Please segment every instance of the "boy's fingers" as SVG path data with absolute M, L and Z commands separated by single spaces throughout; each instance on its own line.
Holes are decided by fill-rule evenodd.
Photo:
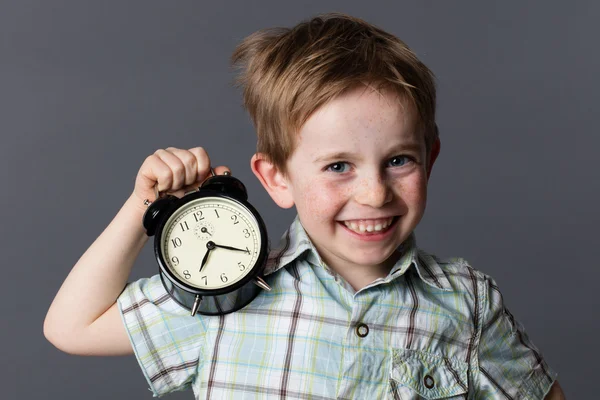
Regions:
M 199 182 L 203 181 L 206 177 L 210 175 L 210 159 L 207 152 L 201 147 L 189 148 L 189 152 L 195 156 L 196 160 L 196 166 L 197 170 L 196 175 L 196 181 Z
M 198 162 L 196 157 L 191 151 L 172 147 L 165 149 L 170 152 L 179 158 L 184 167 L 185 171 L 184 181 L 182 186 L 187 186 L 192 184 L 197 181 L 198 167 Z M 176 187 L 173 189 L 178 189 L 181 187 Z
M 174 154 L 171 150 L 159 149 L 154 154 L 164 162 L 169 167 L 170 171 L 171 179 L 166 175 L 157 176 L 158 190 L 161 191 L 177 190 L 184 186 L 186 172 L 185 170 L 185 166 L 181 159 Z
M 198 189 L 203 181 L 211 176 L 210 172 L 209 172 L 202 181 L 196 181 L 180 190 L 172 194 L 176 195 L 177 197 L 181 197 L 186 193 L 190 191 L 194 191 Z M 213 169 L 216 175 L 222 175 L 226 172 L 224 171 L 228 171 L 231 172 L 229 168 L 224 166 L 220 166 Z
M 178 197 L 191 190 L 197 189 L 200 183 L 211 175 L 210 159 L 207 153 L 201 146 L 187 150 L 171 147 L 164 149 L 157 149 L 154 154 L 147 157 L 142 166 L 136 182 L 138 196 L 149 198 L 155 197 L 154 191 L 155 185 L 159 192 L 172 194 Z M 232 171 L 226 166 L 219 166 L 212 169 L 216 175 L 222 175 Z
M 142 198 L 147 198 L 154 199 L 154 186 L 160 181 L 167 185 L 171 186 L 172 174 L 170 168 L 159 157 L 153 154 L 146 158 L 141 167 L 136 178 L 136 188 L 135 192 Z

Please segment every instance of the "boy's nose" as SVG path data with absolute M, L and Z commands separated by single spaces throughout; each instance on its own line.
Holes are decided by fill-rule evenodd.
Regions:
M 379 177 L 373 177 L 371 178 L 366 178 L 360 182 L 355 192 L 355 199 L 359 204 L 366 205 L 376 208 L 381 207 L 392 200 L 392 192 L 386 180 Z

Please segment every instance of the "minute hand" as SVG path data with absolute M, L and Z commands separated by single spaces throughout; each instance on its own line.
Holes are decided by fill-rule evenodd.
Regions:
M 220 248 L 231 250 L 240 251 L 249 253 L 250 252 L 245 249 L 242 249 L 229 246 L 221 245 L 215 243 L 214 246 Z

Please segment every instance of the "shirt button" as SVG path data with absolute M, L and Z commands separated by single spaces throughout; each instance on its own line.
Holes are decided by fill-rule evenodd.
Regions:
M 356 328 L 356 333 L 359 337 L 363 338 L 367 336 L 369 332 L 369 329 L 367 325 L 363 323 L 359 323 Z
M 434 378 L 429 375 L 425 375 L 424 380 L 424 385 L 429 389 L 433 388 L 435 384 Z

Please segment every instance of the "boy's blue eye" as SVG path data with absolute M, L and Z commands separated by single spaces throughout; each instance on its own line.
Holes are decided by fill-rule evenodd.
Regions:
M 390 160 L 388 164 L 389 166 L 394 167 L 403 166 L 407 162 L 410 160 L 405 156 L 397 156 L 390 159 Z
M 330 164 L 327 168 L 328 171 L 339 173 L 342 173 L 347 171 L 349 167 L 348 163 L 344 162 L 335 162 L 337 163 Z

